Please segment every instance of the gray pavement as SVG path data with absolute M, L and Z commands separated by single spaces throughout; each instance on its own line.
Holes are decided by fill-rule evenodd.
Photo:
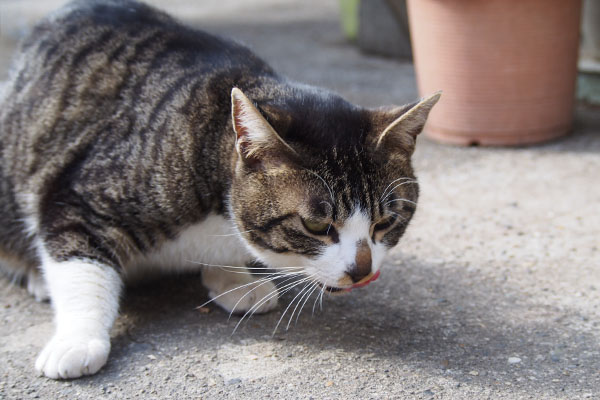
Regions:
M 518 149 L 461 148 L 438 145 L 420 136 L 414 162 L 421 182 L 422 194 L 416 216 L 402 241 L 387 261 L 378 282 L 346 295 L 326 297 L 322 309 L 311 313 L 312 303 L 289 329 L 270 334 L 292 296 L 285 296 L 278 311 L 251 319 L 232 335 L 237 319 L 210 305 L 207 314 L 194 309 L 207 299 L 197 276 L 175 277 L 128 290 L 123 300 L 122 314 L 113 331 L 113 350 L 107 365 L 98 375 L 64 383 L 34 376 L 34 358 L 53 331 L 50 305 L 37 303 L 21 288 L 0 279 L 0 398 L 165 399 L 169 398 L 334 399 L 345 398 L 456 399 L 600 399 L 600 132 L 600 110 L 579 106 L 574 134 L 549 144 Z M 364 56 L 343 40 L 338 29 L 336 1 L 221 1 L 196 2 L 172 1 L 168 5 L 179 16 L 202 28 L 241 39 L 280 71 L 295 79 L 331 88 L 357 103 L 370 106 L 409 102 L 417 97 L 411 63 Z M 42 13 L 53 1 L 29 8 L 31 1 L 0 1 L 2 65 L 10 51 L 19 13 Z

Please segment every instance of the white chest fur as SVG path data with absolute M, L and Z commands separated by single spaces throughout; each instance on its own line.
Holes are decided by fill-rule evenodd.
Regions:
M 175 240 L 165 242 L 158 248 L 145 255 L 135 259 L 125 267 L 125 271 L 127 280 L 134 280 L 159 271 L 169 271 L 173 272 L 199 270 L 203 264 L 234 266 L 242 266 L 253 258 L 247 250 L 232 223 L 218 215 L 210 215 L 200 223 L 190 226 L 180 233 Z

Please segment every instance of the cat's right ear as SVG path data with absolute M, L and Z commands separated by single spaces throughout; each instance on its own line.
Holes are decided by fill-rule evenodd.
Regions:
M 277 133 L 251 101 L 240 89 L 234 87 L 231 92 L 232 108 L 232 116 L 233 128 L 236 134 L 236 149 L 240 157 L 246 164 L 251 166 L 264 165 L 267 163 L 274 163 L 278 164 L 297 155 L 297 154 Z
M 414 150 L 415 143 L 417 135 L 422 131 L 432 108 L 437 103 L 441 96 L 442 92 L 438 91 L 432 95 L 426 97 L 415 103 L 387 111 L 380 114 L 378 124 L 382 130 L 372 139 L 376 150 L 381 151 L 385 151 L 389 154 L 407 154 L 410 156 Z

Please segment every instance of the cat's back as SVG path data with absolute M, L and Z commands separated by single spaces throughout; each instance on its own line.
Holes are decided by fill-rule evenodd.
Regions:
M 253 81 L 274 73 L 270 68 L 243 45 L 183 25 L 166 14 L 145 4 L 130 0 L 76 0 L 42 20 L 24 40 L 15 60 L 0 108 L 0 144 L 11 157 L 16 156 L 11 170 L 41 170 L 38 160 L 49 160 L 97 137 L 95 147 L 102 143 L 113 150 L 115 141 L 145 141 L 144 135 L 155 137 L 157 132 L 186 132 L 193 124 L 201 135 L 208 134 L 202 126 L 223 126 L 229 117 L 229 94 L 233 86 L 251 86 Z
M 153 40 L 145 43 L 150 48 L 154 45 L 158 46 L 165 40 L 171 41 L 178 40 L 180 45 L 176 50 L 200 51 L 207 55 L 212 51 L 216 53 L 226 51 L 230 48 L 241 51 L 242 47 L 229 40 L 212 35 L 203 31 L 187 27 L 166 13 L 137 0 L 74 0 L 52 13 L 35 25 L 32 31 L 23 42 L 23 50 L 34 48 L 39 52 L 48 55 L 58 55 L 71 52 L 76 53 L 84 47 L 88 53 L 106 49 L 101 46 L 111 43 L 125 44 L 118 38 L 133 40 L 128 46 L 136 46 L 138 37 L 148 39 L 148 33 Z
M 158 71 L 169 71 L 171 76 L 179 73 L 200 73 L 205 77 L 213 71 L 243 67 L 256 73 L 270 71 L 269 67 L 246 48 L 232 41 L 198 30 L 187 27 L 165 13 L 143 3 L 131 0 L 75 0 L 47 17 L 38 24 L 23 42 L 13 70 L 15 87 L 19 92 L 26 85 L 38 81 L 57 83 L 80 78 L 88 72 L 94 80 L 88 83 L 110 80 L 140 79 Z

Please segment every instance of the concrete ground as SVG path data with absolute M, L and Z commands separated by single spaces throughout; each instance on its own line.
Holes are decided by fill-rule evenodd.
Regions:
M 271 332 L 293 295 L 285 296 L 278 311 L 251 319 L 232 335 L 237 320 L 211 305 L 206 313 L 194 309 L 206 300 L 206 293 L 195 276 L 173 278 L 129 290 L 123 301 L 122 313 L 113 332 L 113 347 L 109 363 L 95 376 L 66 382 L 37 377 L 33 372 L 34 359 L 52 332 L 51 306 L 37 303 L 23 289 L 0 279 L 0 398 L 163 399 L 172 398 L 239 399 L 348 399 L 571 399 L 600 398 L 600 109 L 578 108 L 574 134 L 546 145 L 517 149 L 458 148 L 438 145 L 420 136 L 414 162 L 423 189 L 417 214 L 404 238 L 383 267 L 382 278 L 368 287 L 344 296 L 328 296 L 311 316 L 312 302 L 288 331 Z M 314 0 L 298 2 L 280 0 L 167 2 L 178 16 L 205 29 L 242 39 L 280 71 L 298 80 L 334 89 L 358 104 L 370 106 L 407 102 L 417 97 L 411 63 L 364 56 L 343 40 L 338 29 L 336 2 Z M 3 66 L 25 15 L 44 12 L 54 0 L 32 8 L 29 0 L 0 2 Z

